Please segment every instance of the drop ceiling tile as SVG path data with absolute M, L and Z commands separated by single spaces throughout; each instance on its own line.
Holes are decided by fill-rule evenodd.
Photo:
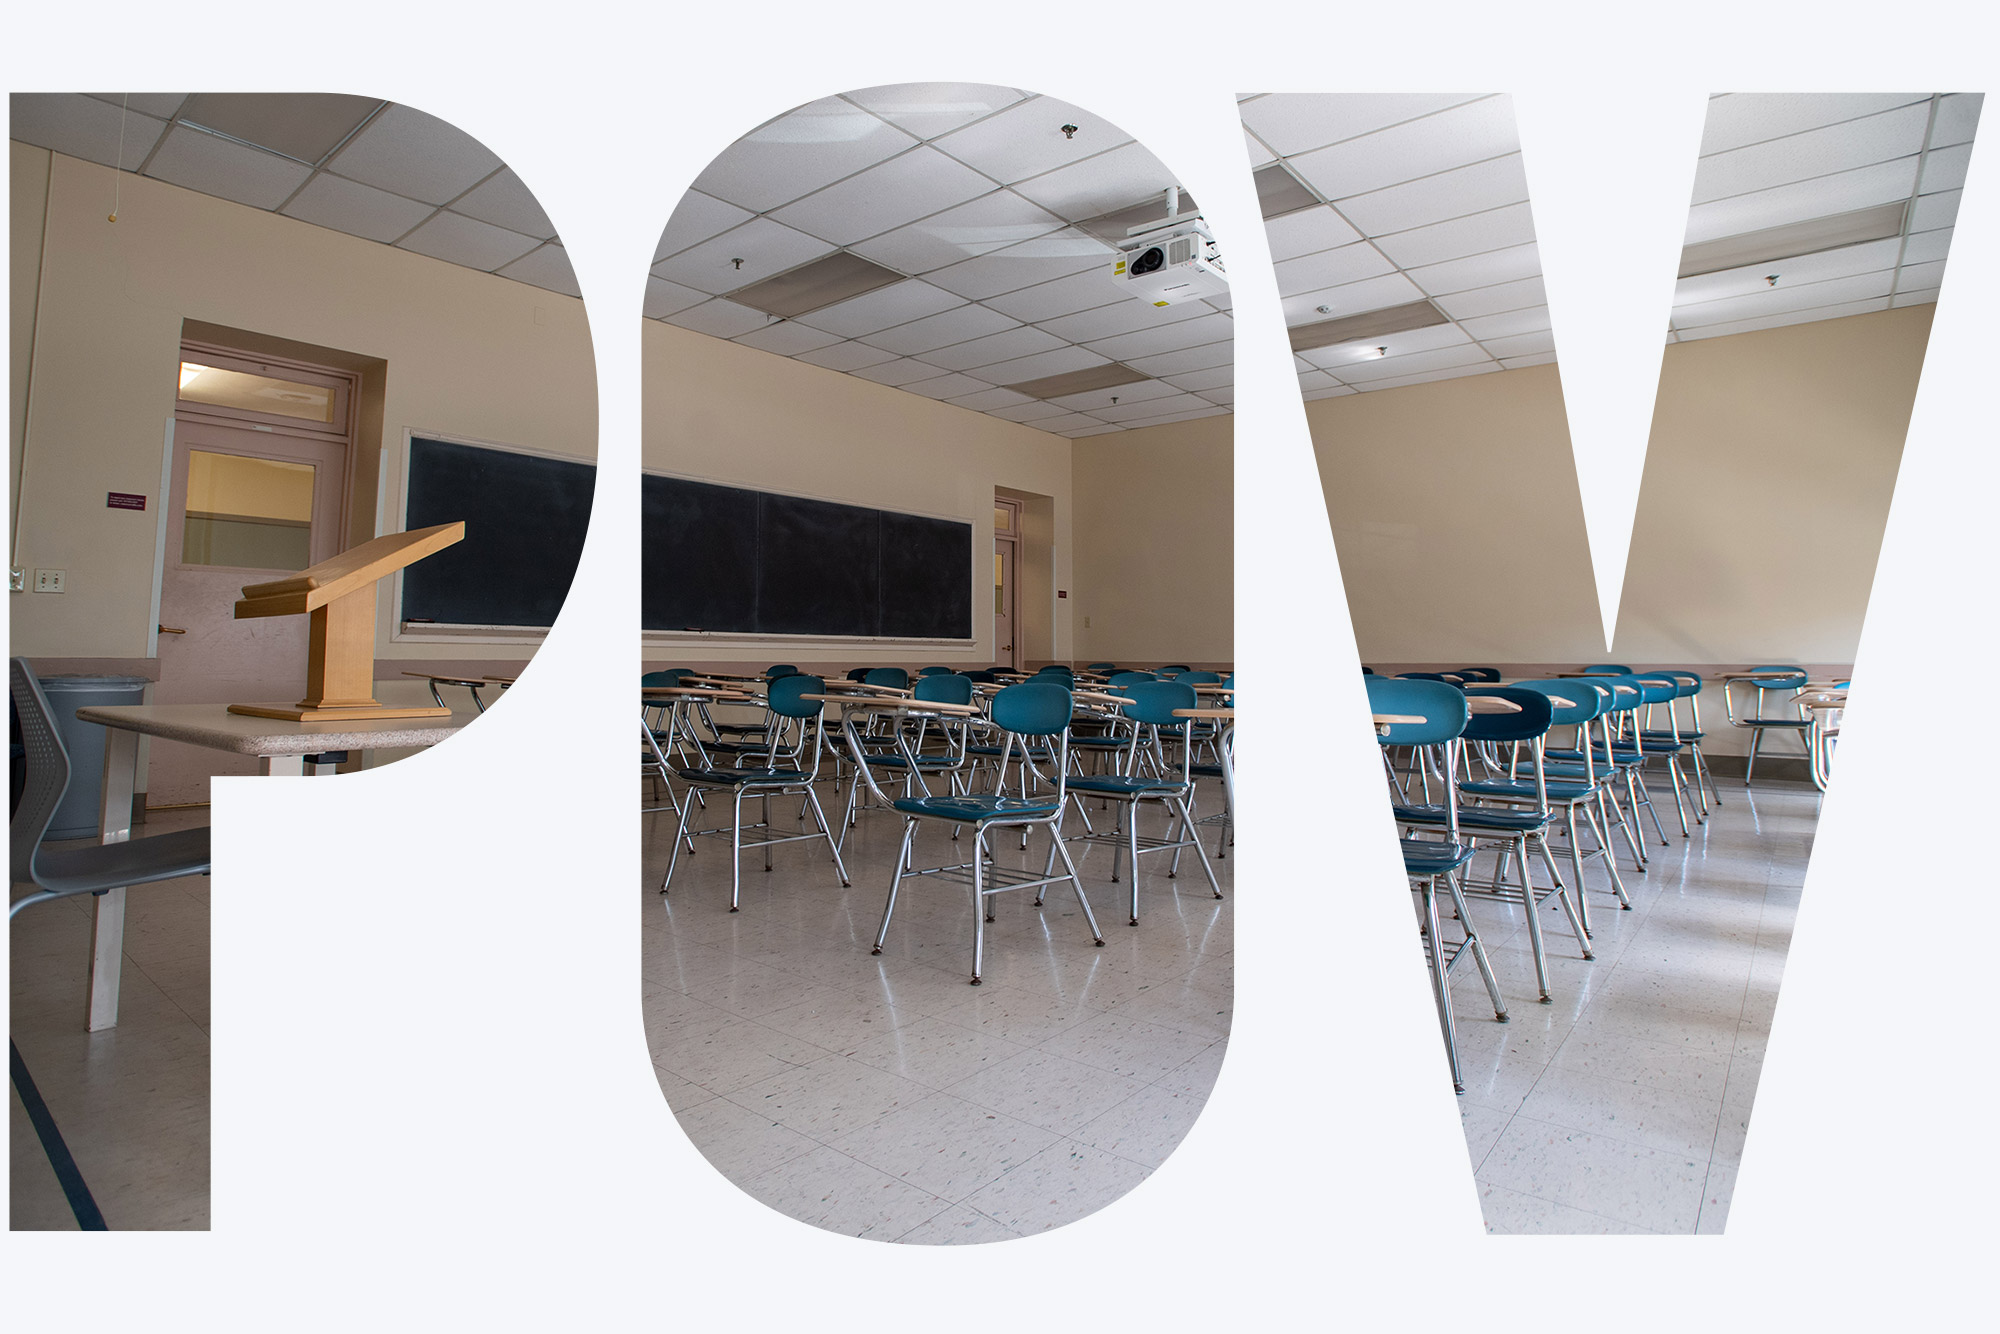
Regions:
M 1889 304 L 1880 298 L 1815 308 L 1785 311 L 1762 317 L 1714 324 L 1681 331 L 1681 342 L 1691 342 L 1707 338 L 1763 330 L 1881 311 Z
M 1699 152 L 1704 157 L 1878 114 L 1927 99 L 1922 94 L 1869 93 L 1735 93 L 1709 99 Z
M 1362 94 L 1273 94 L 1240 105 L 1239 111 L 1244 124 L 1280 155 L 1289 156 L 1375 132 L 1475 100 L 1480 94 Z
M 1304 392 L 1303 397 L 1306 402 L 1315 402 L 1323 399 L 1354 394 L 1359 392 L 1350 386 L 1338 385 L 1333 387 L 1316 389 Z
M 1224 292 L 1204 298 L 1204 303 L 1213 309 L 1223 312 L 1233 312 L 1233 290 L 1225 290 Z
M 1435 296 L 1537 277 L 1541 273 L 1538 248 L 1534 243 L 1530 243 L 1409 270 L 1408 276 L 1427 293 Z
M 925 280 L 968 298 L 979 301 L 1084 270 L 1102 268 L 1108 275 L 1115 253 L 1111 247 L 1070 227 L 928 273 Z
M 1100 423 L 1093 426 L 1068 429 L 1057 432 L 1069 438 L 1080 438 L 1111 433 L 1123 430 L 1119 425 Z M 1038 430 L 1047 428 L 1038 423 Z
M 1166 394 L 1157 398 L 1134 401 L 1129 398 L 1122 398 L 1119 404 L 1092 408 L 1091 414 L 1105 421 L 1126 424 L 1136 423 L 1142 420 L 1183 413 L 1205 412 L 1216 405 L 1196 395 L 1168 390 Z
M 1342 384 L 1335 376 L 1324 370 L 1315 369 L 1299 373 L 1297 378 L 1301 391 L 1309 393 L 1315 390 L 1331 388 Z
M 337 93 L 206 93 L 189 95 L 178 110 L 181 121 L 311 166 L 318 166 L 385 104 L 377 99 Z
M 1460 322 L 1459 326 L 1474 339 L 1498 338 L 1549 329 L 1552 323 L 1546 304 L 1468 319 Z
M 1234 386 L 1201 392 L 1198 396 L 1216 405 L 1228 407 L 1233 407 L 1236 394 Z
M 1451 318 L 1457 320 L 1546 305 L 1546 294 L 1542 279 L 1536 278 L 1458 293 L 1437 299 L 1435 304 Z
M 1009 318 L 977 305 L 967 304 L 921 319 L 863 336 L 862 341 L 907 356 L 930 351 L 1019 326 Z
M 498 271 L 501 276 L 574 297 L 581 297 L 580 287 L 564 248 L 559 243 L 546 243 Z
M 1519 154 L 1514 154 L 1340 201 L 1341 212 L 1367 235 L 1374 236 L 1399 232 L 1474 213 L 1527 201 L 1529 193 Z
M 1287 296 L 1357 282 L 1393 271 L 1395 267 L 1381 252 L 1367 242 L 1356 243 L 1277 263 L 1275 267 L 1280 295 Z
M 936 350 L 917 354 L 924 360 L 947 369 L 965 371 L 1050 350 L 1064 345 L 1065 340 L 1038 329 L 1022 326 Z
M 329 169 L 341 176 L 425 202 L 443 205 L 466 191 L 503 164 L 490 150 L 451 124 L 404 105 L 392 104 L 384 109 L 330 160 Z
M 1253 170 L 1277 159 L 1271 150 L 1246 131 L 1244 136 L 1245 144 Z
M 715 158 L 693 183 L 697 189 L 754 212 L 765 212 L 892 157 L 917 141 L 883 120 L 840 98 L 826 98 L 795 109 L 739 138 Z
M 1079 347 L 1063 347 L 1006 362 L 991 364 L 979 368 L 981 378 L 996 384 L 1014 385 L 1107 364 L 1109 359 Z
M 972 125 L 939 138 L 936 148 L 997 181 L 1009 184 L 1054 170 L 1131 142 L 1132 137 L 1094 113 L 1050 97 L 1035 97 Z M 1064 135 L 1061 126 L 1076 126 L 1073 136 Z
M 949 374 L 940 368 L 912 359 L 899 357 L 893 360 L 857 369 L 851 373 L 860 378 L 868 379 L 883 384 L 898 387 Z
M 906 280 L 797 317 L 799 322 L 849 338 L 854 338 L 922 318 L 965 304 L 962 298 L 918 280 Z
M 1955 226 L 1961 191 L 1955 190 L 1932 195 L 1924 195 L 1915 200 L 1910 213 L 1909 231 L 1912 233 Z
M 1030 423 L 1036 429 L 1049 432 L 1065 434 L 1072 430 L 1081 429 L 1103 428 L 1105 424 L 1092 417 L 1072 412 L 1063 412 L 1059 415 L 1039 418 Z
M 1349 244 L 1361 239 L 1361 234 L 1330 206 L 1303 210 L 1266 221 L 1265 226 L 1273 261 L 1279 263 L 1304 255 Z
M 1889 304 L 1892 309 L 1915 305 L 1935 303 L 1938 299 L 1939 289 L 1932 288 L 1921 291 L 1903 292 L 1892 298 Z
M 934 399 L 942 400 L 966 396 L 985 391 L 993 387 L 985 382 L 959 373 L 951 373 L 907 384 L 902 387 L 909 391 Z
M 699 304 L 708 299 L 706 294 L 648 275 L 643 315 L 647 319 L 661 319 Z
M 1691 206 L 1685 242 L 1690 245 L 1801 221 L 1822 218 L 1908 198 L 1914 188 L 1918 158 L 1914 156 Z
M 841 341 L 838 336 L 805 326 L 785 318 L 737 337 L 735 342 L 787 357 L 794 357 L 828 347 Z
M 1000 409 L 1019 408 L 1031 405 L 1037 408 L 1045 408 L 1049 406 L 1009 389 L 994 387 L 947 400 L 954 405 L 985 413 L 994 413 Z
M 1391 272 L 1374 278 L 1285 297 L 1281 302 L 1287 327 L 1386 308 L 1422 299 L 1424 294 L 1402 273 Z
M 1061 220 L 1009 191 L 996 190 L 976 199 L 848 247 L 870 261 L 906 274 L 917 275 L 1040 236 L 1061 226 Z
M 1220 405 L 1208 405 L 1203 408 L 1134 420 L 1125 424 L 1127 429 L 1134 430 L 1157 426 L 1162 426 L 1195 419 L 1229 415 L 1230 411 L 1229 407 Z
M 666 322 L 697 332 L 721 338 L 734 338 L 770 323 L 771 316 L 720 298 L 674 313 Z
M 1400 267 L 1407 269 L 1535 242 L 1536 237 L 1529 203 L 1518 203 L 1374 239 L 1374 245 Z
M 82 94 L 17 92 L 10 95 L 10 138 L 103 165 L 136 169 L 167 128 L 166 121 L 133 109 L 122 118 L 123 147 L 120 153 L 121 113 L 118 106 Z
M 1193 319 L 1094 341 L 1089 344 L 1090 349 L 1113 359 L 1130 363 L 1131 359 L 1183 350 L 1228 339 L 1233 336 L 1233 316 L 1213 313 Z
M 1893 238 L 1681 279 L 1676 283 L 1674 301 L 1676 307 L 1734 296 L 1752 295 L 1771 289 L 1770 276 L 1779 277 L 1778 287 L 1789 287 L 1894 268 L 1904 245 L 1901 238 Z
M 753 214 L 734 205 L 691 189 L 682 195 L 656 247 L 654 262 L 727 231 L 749 220 Z
M 970 201 L 993 190 L 993 182 L 927 146 L 921 146 L 770 212 L 773 219 L 840 245 L 848 245 Z
M 1940 286 L 1946 262 L 1941 260 L 1914 264 L 1905 262 L 1897 275 L 1896 283 L 1898 292 L 1936 288 Z
M 1488 353 L 1499 360 L 1545 353 L 1552 353 L 1556 350 L 1552 331 L 1546 330 L 1501 338 L 1485 340 L 1483 345 Z
M 1233 386 L 1233 364 L 1196 371 L 1163 377 L 1165 381 L 1181 389 L 1192 392 L 1204 392 Z
M 145 175 L 206 194 L 263 209 L 276 209 L 311 175 L 311 167 L 196 130 L 176 125 L 166 136 L 148 164 Z
M 798 356 L 798 360 L 836 371 L 851 372 L 897 359 L 894 354 L 853 340 L 839 342 Z
M 1526 356 L 1503 359 L 1500 364 L 1503 370 L 1513 370 L 1540 365 L 1553 364 L 1558 360 L 1554 351 Z
M 1072 222 L 1137 204 L 1153 195 L 1161 199 L 1163 216 L 1165 190 L 1178 181 L 1144 146 L 1135 142 L 1016 184 L 1014 188 L 1028 199 Z
M 1068 415 L 1067 410 L 1046 402 L 1029 400 L 1018 407 L 991 409 L 989 414 L 1019 423 L 1032 423 L 1051 416 Z
M 1033 323 L 1132 300 L 1110 277 L 1108 263 L 1101 268 L 1093 266 L 1060 278 L 985 299 L 984 304 L 1014 318 Z
M 1519 152 L 1519 141 L 1510 97 L 1496 96 L 1467 104 L 1289 158 L 1292 169 L 1324 197 L 1337 201 Z
M 548 240 L 556 235 L 554 226 L 529 189 L 511 169 L 503 169 L 451 203 L 451 210 L 521 233 Z
M 1133 383 L 1060 396 L 1049 401 L 1072 411 L 1087 412 L 1106 420 L 1116 420 L 1105 413 L 1115 406 L 1126 407 L 1155 399 L 1187 397 L 1185 392 L 1158 380 L 1142 380 Z
M 1482 363 L 1452 367 L 1389 379 L 1371 381 L 1355 387 L 1365 391 L 1399 388 L 1413 385 L 1466 377 L 1477 374 L 1496 373 L 1501 370 L 1500 364 L 1491 360 Z
M 122 105 L 132 111 L 165 120 L 171 119 L 184 103 L 189 95 L 185 93 L 93 93 L 87 95 L 117 108 Z M 37 96 L 69 96 L 65 95 L 32 95 Z
M 1180 374 L 1218 367 L 1233 365 L 1233 339 L 1225 339 L 1217 342 L 1179 351 L 1135 358 L 1126 362 L 1133 370 L 1155 377 Z
M 1922 150 L 1929 119 L 1928 103 L 1919 103 L 1898 110 L 1705 157 L 1697 164 L 1692 201 L 1701 204 L 1914 155 Z
M 1969 142 L 1954 146 L 1934 149 L 1925 156 L 1919 187 L 1919 194 L 1930 194 L 1961 188 L 1964 184 L 1972 146 Z
M 1673 328 L 1684 331 L 1706 325 L 1757 318 L 1786 312 L 1855 302 L 1890 295 L 1892 275 L 1888 270 L 1787 288 L 1783 286 L 1762 292 L 1675 307 L 1672 316 Z
M 435 207 L 325 173 L 313 177 L 281 210 L 286 216 L 380 242 L 393 242 L 435 212 Z
M 837 247 L 761 216 L 729 231 L 689 247 L 653 265 L 652 272 L 656 276 L 714 294 L 726 293 L 781 273 L 831 252 Z M 732 261 L 739 258 L 745 261 L 739 270 Z
M 1903 263 L 1912 264 L 1944 259 L 1948 255 L 1953 229 L 1946 227 L 1924 232 L 1911 234 L 1907 239 L 1901 257 Z
M 1473 338 L 1456 324 L 1444 323 L 1392 334 L 1356 339 L 1349 342 L 1308 349 L 1296 355 L 1309 364 L 1339 373 L 1343 366 L 1377 360 L 1372 354 L 1376 348 L 1387 347 L 1389 358 L 1449 348 L 1470 346 Z
M 1983 102 L 1983 93 L 1952 93 L 1939 98 L 1930 142 L 1933 148 L 1968 142 L 1973 139 Z
M 536 239 L 442 210 L 397 243 L 398 247 L 470 268 L 486 271 L 496 270 L 518 259 L 540 244 Z
M 1080 343 L 1166 325 L 1217 313 L 1212 308 L 1199 300 L 1160 307 L 1128 297 L 1122 301 L 1045 321 L 1040 327 L 1065 342 Z
M 1029 96 L 1023 90 L 975 83 L 917 83 L 885 86 L 847 92 L 842 96 L 919 139 L 932 139 L 995 113 Z

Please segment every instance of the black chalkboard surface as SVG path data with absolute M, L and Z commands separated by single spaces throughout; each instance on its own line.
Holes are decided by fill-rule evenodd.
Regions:
M 450 626 L 550 627 L 561 609 L 580 558 L 589 519 L 596 469 L 594 464 L 421 437 L 411 437 L 404 527 L 409 530 L 463 519 L 466 524 L 465 540 L 407 568 L 402 575 L 401 619 Z
M 972 526 L 967 523 L 647 474 L 642 483 L 643 628 L 656 630 L 943 639 L 971 639 Z

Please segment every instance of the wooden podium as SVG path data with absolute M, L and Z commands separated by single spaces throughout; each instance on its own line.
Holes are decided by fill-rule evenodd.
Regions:
M 228 713 L 296 721 L 324 721 L 448 716 L 446 707 L 384 707 L 373 698 L 376 581 L 464 538 L 463 521 L 373 539 L 287 579 L 244 587 L 233 612 L 236 618 L 311 614 L 306 695 L 297 705 L 231 704 Z

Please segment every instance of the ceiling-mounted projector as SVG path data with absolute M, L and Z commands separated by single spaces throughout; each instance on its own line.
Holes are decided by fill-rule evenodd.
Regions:
M 1111 278 L 1126 294 L 1160 307 L 1224 292 L 1229 286 L 1216 242 L 1199 214 L 1178 214 L 1178 187 L 1168 190 L 1168 216 L 1161 221 L 1130 229 L 1112 269 Z

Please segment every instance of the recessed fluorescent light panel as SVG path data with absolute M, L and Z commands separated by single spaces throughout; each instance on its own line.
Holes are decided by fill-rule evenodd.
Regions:
M 843 250 L 728 294 L 732 302 L 788 319 L 906 280 L 903 275 Z
M 1148 379 L 1146 375 L 1122 364 L 1112 363 L 1105 365 L 1003 386 L 1031 398 L 1046 400 L 1136 383 Z
M 1296 352 L 1366 339 L 1378 339 L 1388 335 L 1446 324 L 1449 318 L 1428 300 L 1290 327 L 1288 331 L 1291 347 Z
M 1270 219 L 1315 206 L 1322 201 L 1281 162 L 1272 162 L 1255 170 L 1253 177 L 1263 218 Z

